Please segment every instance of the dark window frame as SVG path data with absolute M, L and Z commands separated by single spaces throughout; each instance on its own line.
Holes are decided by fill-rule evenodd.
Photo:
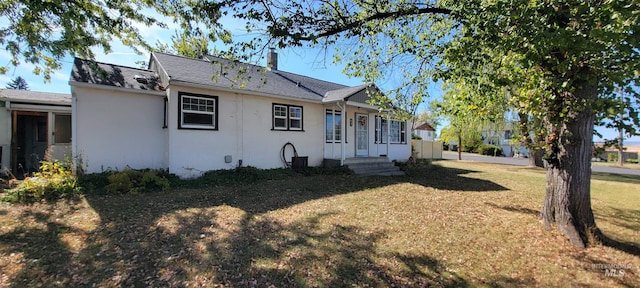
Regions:
M 210 130 L 215 131 L 219 130 L 218 114 L 219 108 L 219 97 L 217 96 L 186 92 L 178 92 L 178 129 L 187 130 Z M 202 98 L 209 99 L 214 101 L 213 114 L 213 125 L 195 124 L 183 123 L 184 116 L 182 106 L 183 108 L 183 100 L 184 96 L 194 98 Z
M 297 105 L 286 104 L 278 103 L 272 103 L 272 107 L 271 109 L 272 115 L 271 120 L 272 118 L 272 131 L 289 131 L 304 132 L 304 110 L 303 106 Z M 276 121 L 275 108 L 276 106 L 285 107 L 286 114 L 285 118 L 285 123 L 286 127 L 276 127 L 275 123 Z M 291 117 L 291 108 L 300 108 L 300 115 L 299 119 Z M 292 120 L 300 120 L 300 128 L 292 128 L 291 126 Z M 282 116 L 278 116 L 278 119 L 283 119 Z

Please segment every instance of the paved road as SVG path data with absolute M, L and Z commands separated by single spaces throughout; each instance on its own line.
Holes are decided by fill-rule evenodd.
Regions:
M 500 157 L 496 157 L 467 153 L 462 153 L 462 160 L 471 161 L 491 163 L 525 166 L 528 165 L 528 159 L 524 158 Z M 603 165 L 594 164 L 592 167 L 592 172 L 597 172 L 617 174 L 630 175 L 635 175 L 640 176 L 640 169 L 634 169 L 614 167 Z M 443 158 L 451 160 L 457 160 L 457 152 L 443 151 Z

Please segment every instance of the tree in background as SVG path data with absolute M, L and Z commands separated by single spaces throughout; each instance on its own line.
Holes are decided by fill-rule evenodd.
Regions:
M 14 79 L 11 82 L 7 83 L 6 87 L 7 89 L 24 90 L 29 90 L 29 88 L 28 84 L 25 79 L 20 76 L 19 76 Z
M 384 79 L 385 72 L 396 69 L 402 72 L 408 82 L 426 90 L 433 77 L 454 83 L 462 79 L 484 91 L 475 94 L 489 102 L 505 86 L 518 82 L 534 85 L 541 93 L 515 95 L 520 111 L 541 120 L 544 128 L 546 159 L 548 163 L 546 193 L 541 216 L 544 228 L 551 229 L 552 224 L 576 246 L 583 247 L 602 239 L 591 208 L 590 189 L 592 138 L 596 113 L 614 104 L 605 97 L 614 87 L 631 85 L 640 75 L 640 37 L 636 37 L 640 26 L 638 14 L 640 3 L 629 1 L 512 1 L 448 0 L 417 3 L 413 1 L 398 0 L 381 2 L 361 1 L 334 1 L 315 4 L 304 1 L 295 2 L 255 1 L 250 13 L 239 16 L 256 22 L 253 27 L 266 27 L 270 41 L 283 47 L 309 44 L 327 46 L 339 43 L 341 51 L 336 60 L 345 61 L 347 74 L 364 77 L 367 81 Z M 515 64 L 530 74 L 509 71 Z
M 455 84 L 464 80 L 472 87 L 478 88 L 474 102 L 490 103 L 505 86 L 520 82 L 533 86 L 542 93 L 515 95 L 519 110 L 542 121 L 544 131 L 546 158 L 548 163 L 546 193 L 541 216 L 544 227 L 549 229 L 554 225 L 577 246 L 583 247 L 600 239 L 590 203 L 590 160 L 594 122 L 602 113 L 615 105 L 609 96 L 616 87 L 638 86 L 640 74 L 640 18 L 638 1 L 547 1 L 503 0 L 427 1 L 419 3 L 407 0 L 381 1 L 347 0 L 325 1 L 300 0 L 295 1 L 259 0 L 209 2 L 197 1 L 120 1 L 27 2 L 11 0 L 1 3 L 0 16 L 6 20 L 0 27 L 0 43 L 12 56 L 11 66 L 25 62 L 35 64 L 34 73 L 48 76 L 51 70 L 60 68 L 60 60 L 67 55 L 93 58 L 93 47 L 110 52 L 110 42 L 115 38 L 132 47 L 150 48 L 140 35 L 136 24 L 166 26 L 143 9 L 150 9 L 173 19 L 188 33 L 207 31 L 210 36 L 230 44 L 230 33 L 219 24 L 220 16 L 227 14 L 246 21 L 247 32 L 261 34 L 228 46 L 230 55 L 245 54 L 244 58 L 272 46 L 280 48 L 307 45 L 336 49 L 334 61 L 344 63 L 346 75 L 361 77 L 368 82 L 386 81 L 396 86 L 387 92 L 389 99 L 375 99 L 379 105 L 392 105 L 422 101 L 426 94 L 413 91 L 427 91 L 434 78 Z M 528 73 L 513 71 L 510 67 L 519 67 Z M 637 92 L 630 97 L 639 99 Z

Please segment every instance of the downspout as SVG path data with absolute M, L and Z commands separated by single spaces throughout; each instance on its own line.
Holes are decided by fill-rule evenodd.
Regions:
M 387 158 L 390 159 L 390 149 L 389 151 L 390 145 L 390 140 L 389 142 L 390 136 L 390 124 L 391 126 L 390 120 L 391 122 L 390 115 L 390 110 L 387 110 L 387 125 L 386 142 Z
M 346 105 L 345 103 L 343 107 L 340 102 L 337 102 L 337 106 L 340 108 L 341 112 L 341 127 L 342 125 L 341 134 L 341 152 L 340 165 L 342 166 L 344 165 L 345 157 L 345 147 L 346 147 L 345 143 L 346 123 Z

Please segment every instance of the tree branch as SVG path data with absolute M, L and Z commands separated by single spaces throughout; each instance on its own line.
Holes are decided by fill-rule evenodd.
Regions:
M 404 16 L 427 14 L 439 14 L 448 15 L 453 11 L 449 9 L 433 7 L 426 7 L 428 8 L 410 9 L 387 12 L 377 12 L 370 16 L 363 19 L 341 25 L 339 25 L 320 33 L 316 35 L 298 37 L 298 40 L 309 41 L 338 34 L 358 27 L 370 21 L 392 18 L 398 18 Z

